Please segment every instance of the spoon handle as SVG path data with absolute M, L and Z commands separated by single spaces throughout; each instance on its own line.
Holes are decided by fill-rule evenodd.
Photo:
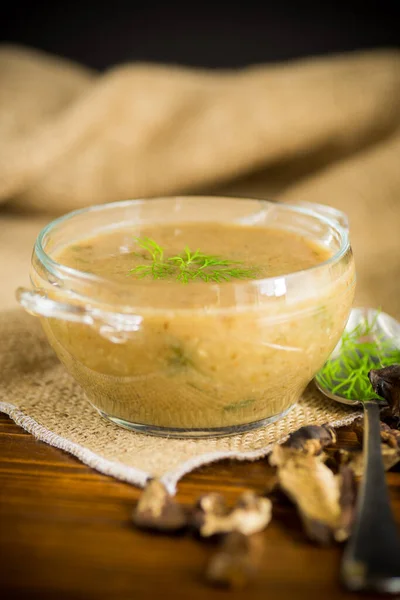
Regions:
M 371 591 L 381 593 L 400 593 L 400 539 L 398 535 L 395 521 L 391 510 L 381 450 L 380 425 L 380 412 L 378 404 L 372 400 L 363 402 L 364 408 L 365 427 L 364 442 L 364 474 L 357 503 L 357 515 L 353 532 L 344 553 L 341 570 L 342 580 L 344 584 L 348 589 L 356 591 Z

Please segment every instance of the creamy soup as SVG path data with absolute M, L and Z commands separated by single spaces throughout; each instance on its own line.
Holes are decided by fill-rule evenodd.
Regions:
M 344 266 L 335 283 L 322 284 L 313 291 L 303 290 L 297 302 L 285 303 L 285 296 L 265 297 L 257 286 L 258 301 L 240 304 L 241 288 L 251 281 L 280 276 L 314 267 L 331 258 L 330 250 L 290 231 L 263 227 L 200 223 L 196 224 L 156 225 L 139 230 L 111 229 L 93 237 L 76 241 L 62 248 L 54 257 L 59 263 L 101 278 L 96 284 L 113 306 L 118 300 L 114 284 L 120 284 L 131 297 L 131 306 L 139 302 L 137 326 L 114 328 L 105 324 L 95 326 L 52 319 L 44 320 L 44 327 L 58 355 L 85 390 L 90 400 L 104 415 L 126 424 L 144 425 L 149 429 L 192 430 L 223 429 L 261 421 L 281 414 L 293 404 L 336 345 L 344 326 L 352 303 L 354 276 L 352 262 Z M 220 290 L 232 291 L 232 305 L 209 308 L 210 287 L 218 284 Z
M 164 262 L 181 255 L 185 258 L 185 247 L 194 253 L 197 249 L 207 256 L 216 257 L 226 261 L 233 267 L 237 265 L 248 271 L 249 277 L 231 277 L 231 281 L 239 279 L 260 279 L 282 275 L 309 268 L 328 259 L 332 255 L 329 250 L 297 234 L 286 231 L 259 227 L 227 226 L 216 224 L 198 224 L 194 225 L 157 226 L 132 233 L 132 230 L 114 231 L 67 246 L 55 257 L 62 264 L 118 282 L 126 283 L 128 277 L 131 272 L 130 283 L 134 287 L 140 273 L 131 271 L 140 266 L 146 266 L 153 262 L 151 252 L 140 245 L 142 240 L 150 240 L 164 250 Z M 176 279 L 171 272 L 163 281 L 176 284 Z M 215 270 L 223 273 L 224 265 L 216 265 Z M 157 246 L 144 242 L 144 246 L 153 249 Z M 202 282 L 202 278 L 196 278 L 197 282 Z

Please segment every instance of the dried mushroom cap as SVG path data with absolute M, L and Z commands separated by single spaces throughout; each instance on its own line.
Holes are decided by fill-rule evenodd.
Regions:
M 381 441 L 386 444 L 390 447 L 396 449 L 400 449 L 400 431 L 392 428 L 387 424 L 381 421 L 380 425 L 381 435 Z M 359 420 L 353 424 L 352 429 L 356 434 L 358 440 L 361 445 L 363 443 L 364 433 L 364 424 L 363 420 Z
M 386 443 L 389 447 L 400 450 L 400 431 L 397 429 L 393 429 L 385 423 L 381 422 L 381 438 L 382 442 Z
M 334 474 L 324 463 L 325 456 L 321 455 L 316 456 L 305 454 L 301 451 L 280 445 L 275 445 L 270 457 L 270 463 L 278 468 L 277 474 L 281 488 L 291 499 L 296 505 L 303 522 L 306 533 L 313 540 L 322 544 L 328 543 L 334 540 L 341 541 L 348 537 L 352 520 L 348 515 L 353 515 L 353 510 L 355 499 L 355 491 L 354 476 L 342 467 L 338 474 Z
M 388 471 L 400 461 L 400 448 L 396 448 L 390 447 L 385 444 L 382 444 L 382 457 L 384 465 L 385 470 Z
M 330 451 L 325 464 L 335 472 L 339 472 L 341 466 L 348 465 L 356 477 L 361 477 L 364 472 L 364 455 L 360 448 L 351 451 L 340 448 Z M 400 461 L 400 431 L 391 429 L 387 424 L 381 422 L 381 437 L 382 443 L 381 447 L 384 466 L 386 471 L 390 469 Z M 363 440 L 364 428 L 362 422 L 353 425 L 352 429 L 356 432 L 358 438 L 361 444 Z
M 212 513 L 216 515 L 223 515 L 228 513 L 229 509 L 226 504 L 224 497 L 218 493 L 211 493 L 201 496 L 198 500 L 196 506 L 204 512 L 207 513 Z
M 149 482 L 140 497 L 133 514 L 133 521 L 136 526 L 140 528 L 163 532 L 172 532 L 182 530 L 187 526 L 188 522 L 187 516 L 184 510 L 168 493 L 164 485 L 158 480 L 154 479 Z
M 233 530 L 239 531 L 246 535 L 250 535 L 262 531 L 270 522 L 272 515 L 272 502 L 267 498 L 261 497 L 250 491 L 244 493 L 240 496 L 236 505 L 230 516 Z
M 269 499 L 259 496 L 254 493 L 249 491 L 242 494 L 239 498 L 234 508 L 230 510 L 226 507 L 225 502 L 214 494 L 207 496 L 203 496 L 198 502 L 193 521 L 201 536 L 206 537 L 235 531 L 239 531 L 245 535 L 249 535 L 261 531 L 269 524 L 272 514 L 272 504 Z
M 390 447 L 386 444 L 381 444 L 382 453 L 382 457 L 384 465 L 385 470 L 388 471 L 400 461 L 400 449 Z M 364 472 L 364 456 L 363 452 L 356 452 L 351 454 L 349 459 L 348 466 L 353 470 L 355 477 L 361 477 Z
M 400 365 L 396 364 L 379 369 L 374 369 L 369 372 L 369 378 L 372 386 L 376 394 L 377 394 L 386 400 L 393 416 L 400 418 Z
M 248 584 L 256 575 L 262 559 L 264 546 L 264 542 L 261 535 L 247 536 L 239 532 L 233 532 L 225 535 L 220 547 L 210 560 L 206 572 L 206 578 L 213 585 L 231 588 L 241 588 Z
M 323 426 L 312 425 L 302 427 L 290 435 L 286 442 L 282 446 L 301 451 L 307 454 L 317 455 L 321 453 L 325 447 L 332 445 L 336 443 L 336 434 L 334 430 L 327 426 Z
M 380 430 L 382 445 L 382 457 L 385 470 L 389 470 L 399 462 L 400 462 L 400 431 L 392 428 L 387 424 L 381 421 L 380 426 Z M 359 453 L 353 453 L 349 463 L 356 476 L 362 476 L 364 469 L 364 460 L 363 455 L 360 451 Z M 358 421 L 351 426 L 356 435 L 358 440 L 362 445 L 364 436 L 364 421 Z

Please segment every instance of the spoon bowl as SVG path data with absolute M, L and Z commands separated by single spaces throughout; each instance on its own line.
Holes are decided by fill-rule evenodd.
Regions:
M 367 390 L 365 397 L 357 397 L 357 388 L 349 380 L 344 367 L 356 363 L 357 359 L 362 360 L 362 343 L 368 341 L 368 364 L 374 363 L 373 369 L 383 366 L 383 361 L 400 355 L 400 324 L 387 314 L 368 308 L 357 308 L 352 311 L 344 332 L 353 335 L 356 343 L 352 349 L 353 362 L 346 361 L 344 356 L 343 339 L 339 342 L 328 361 L 335 361 L 334 376 L 326 378 L 321 371 L 315 378 L 316 384 L 320 391 L 332 400 L 349 405 L 363 407 L 365 424 L 363 448 L 364 456 L 364 471 L 357 502 L 357 512 L 352 534 L 343 555 L 341 570 L 341 576 L 344 586 L 351 591 L 359 591 L 392 594 L 400 594 L 400 540 L 391 508 L 387 487 L 381 449 L 380 416 L 380 405 L 386 403 L 369 386 L 367 381 L 359 389 Z M 337 394 L 338 385 L 342 393 L 347 393 L 347 397 Z M 368 372 L 364 375 L 368 381 Z M 357 349 L 357 341 L 361 344 Z
M 357 328 L 366 324 L 370 324 L 370 329 L 368 333 L 368 341 L 376 344 L 376 368 L 380 368 L 381 362 L 384 358 L 387 351 L 398 350 L 400 355 L 400 323 L 388 314 L 378 310 L 370 308 L 354 308 L 351 313 L 345 328 L 346 333 L 354 332 Z M 355 397 L 350 399 L 332 391 L 325 383 L 319 372 L 315 378 L 315 382 L 318 389 L 329 398 L 341 403 L 353 406 L 361 406 L 365 400 L 370 400 L 374 395 L 371 387 L 371 396 L 364 398 Z M 339 358 L 342 352 L 343 338 L 341 338 L 328 360 L 329 363 Z M 375 399 L 378 404 L 384 404 L 384 400 L 377 397 Z M 340 384 L 340 379 L 333 379 L 333 384 Z M 384 342 L 384 348 L 382 348 L 382 342 Z

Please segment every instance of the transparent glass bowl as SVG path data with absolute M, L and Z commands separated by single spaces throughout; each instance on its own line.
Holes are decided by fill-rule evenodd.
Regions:
M 33 253 L 31 272 L 32 289 L 18 289 L 19 303 L 29 312 L 40 317 L 50 343 L 67 369 L 83 388 L 90 402 L 103 416 L 120 425 L 149 434 L 183 437 L 216 436 L 242 432 L 283 417 L 294 404 L 335 347 L 345 326 L 353 300 L 355 274 L 345 215 L 328 207 L 304 203 L 289 205 L 257 200 L 220 197 L 177 197 L 119 202 L 76 211 L 50 223 L 38 236 Z M 329 260 L 307 270 L 262 280 L 208 285 L 201 304 L 197 300 L 196 283 L 184 287 L 165 303 L 165 287 L 155 281 L 118 284 L 58 263 L 52 258 L 61 247 L 114 228 L 155 224 L 217 222 L 279 228 L 299 233 L 329 248 L 333 254 Z M 152 292 L 149 303 L 149 284 Z

